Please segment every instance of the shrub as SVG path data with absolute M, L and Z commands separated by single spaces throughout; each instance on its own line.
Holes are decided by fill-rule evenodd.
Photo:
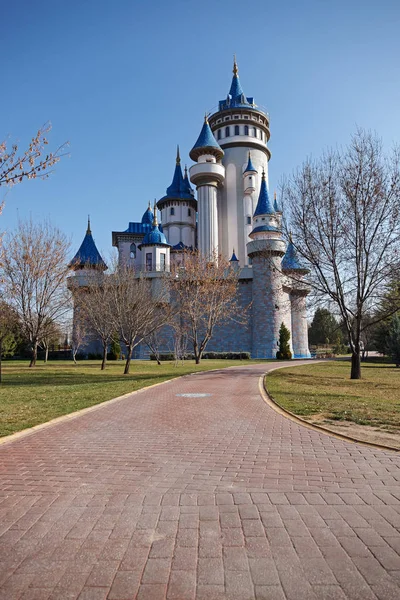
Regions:
M 289 342 L 290 338 L 290 332 L 282 321 L 279 332 L 279 349 L 276 354 L 276 358 L 282 360 L 292 359 L 292 354 L 290 350 Z

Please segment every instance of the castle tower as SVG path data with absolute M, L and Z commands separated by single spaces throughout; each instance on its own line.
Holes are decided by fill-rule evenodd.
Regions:
M 234 246 L 241 265 L 247 265 L 246 244 L 249 240 L 248 236 L 251 230 L 251 217 L 256 206 L 260 183 L 260 179 L 257 173 L 265 172 L 265 176 L 268 183 L 268 164 L 271 154 L 267 144 L 270 137 L 269 124 L 269 117 L 265 110 L 255 104 L 253 98 L 245 96 L 239 79 L 237 63 L 235 58 L 234 62 L 232 83 L 227 98 L 219 102 L 218 110 L 209 117 L 210 127 L 217 141 L 224 152 L 222 163 L 225 168 L 225 182 L 218 195 L 219 235 L 220 252 L 228 259 Z M 244 195 L 244 187 L 246 180 L 243 176 L 248 160 L 248 152 L 251 151 L 251 161 L 255 172 L 253 176 L 254 190 Z M 253 207 L 249 213 L 249 203 Z
M 215 255 L 220 252 L 218 224 L 218 208 L 217 195 L 218 189 L 225 181 L 225 169 L 220 163 L 224 153 L 214 137 L 211 130 L 206 116 L 199 136 L 190 153 L 190 158 L 198 163 L 190 167 L 190 180 L 196 185 L 198 202 L 198 248 L 202 254 L 212 260 Z
M 310 288 L 304 280 L 304 277 L 309 273 L 308 269 L 301 265 L 295 248 L 291 238 L 288 247 L 281 264 L 282 271 L 287 275 L 288 284 L 291 288 L 290 298 L 291 304 L 291 327 L 293 350 L 294 358 L 310 358 L 310 353 L 308 345 L 308 328 L 306 308 L 306 298 L 310 291 Z
M 155 202 L 154 207 L 154 214 L 152 228 L 150 232 L 146 234 L 138 248 L 141 252 L 141 263 L 139 267 L 141 271 L 145 271 L 150 274 L 151 273 L 170 271 L 170 244 L 168 244 L 166 237 L 163 232 L 159 231 L 157 216 L 157 207 Z
M 69 285 L 82 285 L 88 277 L 92 276 L 95 273 L 100 273 L 104 271 L 108 268 L 97 248 L 93 238 L 90 223 L 90 218 L 88 218 L 88 224 L 86 233 L 80 247 L 68 266 L 70 269 L 74 271 L 74 276 L 71 276 L 68 281 Z
M 279 329 L 287 311 L 286 302 L 282 288 L 281 263 L 282 257 L 285 253 L 285 244 L 282 238 L 282 233 L 278 225 L 277 216 L 269 198 L 265 174 L 263 171 L 258 202 L 253 218 L 253 229 L 250 234 L 251 241 L 247 245 L 248 255 L 251 259 L 253 273 L 252 334 L 252 349 L 251 354 L 253 358 L 276 358 L 276 353 L 278 349 Z
M 252 230 L 252 216 L 255 211 L 254 200 L 257 187 L 257 171 L 253 165 L 251 159 L 251 154 L 249 150 L 247 164 L 243 173 L 243 184 L 244 188 L 243 203 L 244 227 L 244 242 L 245 248 L 248 242 L 250 234 Z M 246 254 L 245 264 L 249 264 L 249 259 Z
M 185 179 L 182 174 L 180 154 L 178 145 L 177 151 L 176 164 L 173 179 L 171 184 L 166 191 L 166 195 L 158 201 L 157 206 L 161 213 L 161 219 L 163 230 L 171 246 L 182 245 L 188 247 L 195 247 L 195 241 L 196 219 L 197 203 L 194 197 L 194 192 L 186 175 Z

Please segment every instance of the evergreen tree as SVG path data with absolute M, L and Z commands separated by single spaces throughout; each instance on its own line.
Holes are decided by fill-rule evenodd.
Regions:
M 276 354 L 276 359 L 292 359 L 292 354 L 290 350 L 289 342 L 290 338 L 290 332 L 282 321 L 279 332 L 279 349 Z
M 339 325 L 334 316 L 327 308 L 317 308 L 309 330 L 309 341 L 311 345 L 322 345 L 334 341 L 338 344 L 338 335 L 340 335 L 339 343 L 342 343 L 342 334 Z
M 115 335 L 111 342 L 109 356 L 110 360 L 117 360 L 120 358 L 121 352 L 121 346 L 118 337 L 118 335 Z
M 392 361 L 396 364 L 396 367 L 400 367 L 400 317 L 397 313 L 392 319 L 390 324 L 387 342 L 387 354 L 391 357 Z

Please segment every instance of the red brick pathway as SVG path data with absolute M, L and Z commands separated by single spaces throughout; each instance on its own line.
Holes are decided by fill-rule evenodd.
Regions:
M 400 599 L 400 456 L 349 443 L 306 429 L 275 413 L 263 402 L 258 391 L 258 379 L 268 365 L 256 365 L 187 377 L 153 388 L 63 423 L 51 426 L 1 447 L 0 528 L 0 598 L 6 600 L 161 600 L 249 599 L 266 600 Z M 196 392 L 212 395 L 200 398 L 176 395 Z

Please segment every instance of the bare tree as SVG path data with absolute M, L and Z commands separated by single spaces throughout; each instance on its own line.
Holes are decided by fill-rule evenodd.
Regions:
M 49 169 L 55 165 L 64 154 L 67 144 L 65 143 L 60 146 L 53 152 L 45 152 L 45 149 L 48 144 L 47 135 L 51 129 L 51 124 L 47 123 L 38 130 L 36 134 L 31 140 L 26 151 L 20 152 L 17 144 L 13 144 L 9 148 L 5 139 L 0 144 L 0 186 L 11 186 L 21 182 L 25 179 L 46 178 L 50 173 Z
M 43 326 L 43 333 L 39 343 L 39 345 L 45 352 L 44 362 L 47 363 L 48 361 L 48 356 L 50 347 L 54 346 L 59 344 L 62 336 L 62 332 L 59 326 L 56 322 L 52 321 Z
M 36 224 L 29 220 L 19 222 L 17 229 L 6 238 L 6 242 L 2 248 L 0 262 L 1 276 L 7 297 L 18 315 L 23 332 L 29 341 L 32 352 L 30 367 L 36 365 L 38 345 L 44 338 L 51 323 L 63 317 L 69 309 L 69 295 L 65 285 L 68 272 L 67 257 L 69 250 L 69 242 L 62 232 L 48 222 Z
M 361 337 L 364 328 L 372 325 L 367 315 L 376 313 L 390 281 L 399 277 L 400 267 L 400 150 L 395 148 L 389 158 L 384 156 L 381 141 L 373 134 L 358 129 L 347 149 L 327 152 L 317 161 L 307 160 L 301 169 L 283 184 L 282 195 L 288 210 L 294 245 L 310 269 L 309 283 L 315 296 L 335 305 L 346 329 L 351 350 L 351 379 L 361 378 Z M 378 317 L 383 319 L 400 307 L 391 305 L 385 315 Z
M 88 331 L 87 324 L 81 313 L 80 314 L 79 306 L 76 306 L 75 309 L 74 322 L 73 322 L 71 342 L 72 357 L 75 365 L 77 364 L 76 357 L 79 350 L 82 347 L 86 340 L 88 335 Z
M 149 340 L 170 320 L 171 306 L 169 302 L 168 283 L 168 274 L 161 273 L 158 278 L 147 278 L 141 273 L 137 274 L 131 266 L 125 265 L 119 265 L 111 276 L 111 286 L 113 297 L 112 307 L 113 323 L 113 330 L 118 332 L 121 340 L 125 343 L 127 354 L 124 373 L 128 375 L 133 351 L 142 341 Z
M 14 309 L 6 302 L 2 299 L 0 302 L 0 384 L 2 381 L 2 363 L 3 345 L 8 337 L 13 334 L 18 323 L 18 316 Z
M 200 363 L 204 350 L 212 337 L 216 326 L 224 324 L 230 320 L 245 323 L 246 311 L 238 305 L 238 296 L 239 274 L 223 256 L 216 256 L 213 262 L 197 252 L 186 252 L 184 258 L 184 267 L 177 267 L 173 273 L 172 282 L 172 290 L 178 308 L 181 312 L 186 336 L 193 346 L 196 365 Z M 179 328 L 182 335 L 182 327 Z
M 86 285 L 73 289 L 73 277 L 70 282 L 74 297 L 75 307 L 75 313 L 78 317 L 74 326 L 86 328 L 87 337 L 101 342 L 102 348 L 102 357 L 101 370 L 105 370 L 107 359 L 107 355 L 108 347 L 115 333 L 112 310 L 113 294 L 110 276 L 105 274 L 100 270 L 94 269 L 86 277 Z M 82 335 L 84 338 L 84 333 L 82 329 Z

